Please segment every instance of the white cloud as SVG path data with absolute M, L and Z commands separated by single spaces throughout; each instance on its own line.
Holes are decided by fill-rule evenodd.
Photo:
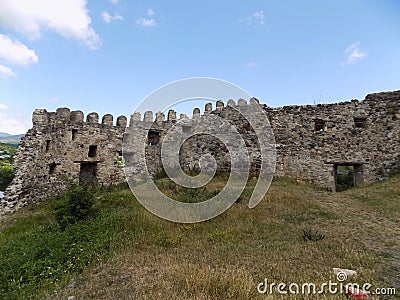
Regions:
M 117 13 L 115 13 L 112 17 L 109 13 L 105 11 L 103 12 L 102 12 L 101 16 L 104 22 L 109 23 L 113 20 L 122 20 L 123 18 L 122 16 Z
M 358 41 L 359 42 L 354 43 L 348 47 L 346 48 L 345 53 L 350 52 L 352 50 L 357 48 L 360 42 Z
M 153 17 L 155 14 L 153 10 L 154 9 L 149 8 L 146 13 L 146 17 L 141 17 L 135 21 L 140 26 L 145 27 L 149 27 L 156 26 L 157 24 L 157 23 Z
M 250 62 L 245 65 L 249 68 L 253 68 L 257 66 L 258 65 L 254 62 Z
M 12 77 L 16 77 L 16 75 L 11 68 L 8 67 L 0 64 L 0 77 L 5 78 Z
M 341 62 L 341 65 L 345 65 L 352 64 L 368 55 L 369 54 L 365 52 L 361 52 L 359 49 L 359 46 L 360 42 L 357 42 L 353 44 L 346 48 L 345 53 L 345 54 L 347 57 L 346 61 L 345 62 Z
M 361 59 L 367 56 L 367 53 L 363 53 L 358 50 L 358 48 L 357 48 L 355 49 L 354 49 L 350 56 L 348 58 L 348 63 L 350 63 L 350 64 L 355 62 L 356 60 Z
M 51 98 L 50 97 L 49 102 L 54 103 L 58 102 L 59 100 L 57 96 L 55 96 Z
M 259 22 L 260 25 L 264 25 L 264 19 L 265 21 L 264 12 L 262 10 L 261 11 L 255 12 L 253 15 L 253 19 Z
M 8 63 L 23 66 L 27 66 L 33 63 L 38 63 L 38 58 L 34 50 L 29 49 L 27 46 L 16 40 L 14 40 L 7 36 L 0 33 L 0 60 L 5 61 Z
M 139 25 L 143 27 L 149 27 L 156 26 L 157 24 L 154 19 L 149 19 L 141 17 L 142 18 L 140 18 L 135 22 Z
M 24 121 L 18 120 L 3 113 L 0 113 L 0 131 L 2 132 L 6 132 L 10 134 L 18 134 L 25 133 L 31 126 L 30 122 L 28 121 Z
M 118 4 L 119 0 L 110 0 L 111 3 L 115 5 Z
M 153 9 L 149 8 L 147 11 L 147 16 L 153 16 L 154 14 L 154 13 Z
M 101 16 L 104 22 L 109 23 L 111 22 L 111 18 L 112 18 L 110 14 L 107 12 L 102 12 Z
M 254 14 L 247 18 L 247 25 L 249 26 L 254 24 L 263 25 L 261 26 L 265 25 L 265 18 L 263 10 L 261 10 L 254 13 Z
M 4 104 L 0 103 L 0 110 L 6 110 L 9 108 Z
M 70 38 L 78 40 L 82 42 L 91 49 L 97 49 L 101 44 L 100 38 L 96 33 L 91 26 L 91 19 L 87 12 L 86 5 L 87 0 L 54 0 L 50 1 L 46 0 L 17 0 L 0 0 L 0 25 L 25 35 L 30 39 L 36 39 L 41 36 L 42 32 L 46 30 L 54 31 L 65 38 Z

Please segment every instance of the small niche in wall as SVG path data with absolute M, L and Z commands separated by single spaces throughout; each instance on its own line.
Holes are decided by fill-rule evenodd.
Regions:
M 96 157 L 97 153 L 97 145 L 91 145 L 89 146 L 88 157 Z
M 53 175 L 56 171 L 56 168 L 57 164 L 55 163 L 51 163 L 49 166 L 49 175 Z
M 149 130 L 148 135 L 148 144 L 151 145 L 155 145 L 159 144 L 160 138 L 160 132 L 155 130 Z
M 123 158 L 123 153 L 124 152 L 120 151 L 119 150 L 117 158 L 115 162 L 116 166 L 121 167 L 125 167 L 124 156 Z
M 51 140 L 46 140 L 46 144 L 45 151 L 48 152 L 50 148 L 50 144 Z
M 355 128 L 366 128 L 366 118 L 364 117 L 354 117 L 354 120 Z
M 188 125 L 182 125 L 182 131 L 185 133 L 187 133 L 191 131 L 192 126 Z
M 75 140 L 77 135 L 78 131 L 77 129 L 72 129 L 72 140 Z
M 323 131 L 325 127 L 325 120 L 321 119 L 315 119 L 314 122 L 314 130 L 317 131 Z

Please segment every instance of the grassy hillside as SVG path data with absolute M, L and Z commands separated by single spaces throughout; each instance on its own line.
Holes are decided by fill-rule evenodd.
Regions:
M 259 295 L 257 291 L 257 284 L 267 278 L 269 282 L 312 282 L 320 284 L 329 280 L 336 281 L 331 271 L 332 267 L 350 268 L 358 272 L 355 282 L 362 283 L 369 282 L 375 287 L 397 287 L 399 294 L 400 252 L 400 178 L 393 178 L 386 181 L 334 194 L 309 185 L 286 179 L 275 180 L 263 201 L 254 209 L 247 208 L 247 201 L 253 181 L 241 200 L 222 215 L 206 222 L 190 225 L 172 223 L 158 218 L 142 208 L 127 189 L 99 195 L 94 208 L 96 213 L 85 221 L 71 225 L 61 230 L 52 213 L 52 200 L 31 206 L 12 215 L 3 216 L 0 223 L 0 299 L 65 299 L 73 294 L 78 299 L 277 299 Z M 304 241 L 303 228 L 323 233 L 326 237 L 318 241 Z M 164 179 L 157 183 L 169 193 L 178 193 L 181 200 L 187 198 L 187 191 L 172 188 Z M 221 177 L 212 181 L 207 188 L 210 193 L 223 187 L 225 179 Z M 313 299 L 345 299 L 344 296 L 315 295 Z M 290 299 L 300 299 L 308 297 L 296 295 Z

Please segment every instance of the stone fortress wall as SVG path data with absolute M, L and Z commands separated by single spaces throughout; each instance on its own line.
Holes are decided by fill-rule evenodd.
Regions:
M 382 180 L 400 171 L 400 91 L 369 94 L 363 101 L 353 100 L 340 103 L 281 107 L 275 108 L 260 103 L 254 98 L 250 99 L 249 104 L 243 99 L 239 99 L 237 105 L 260 105 L 267 115 L 275 136 L 277 154 L 275 176 L 288 176 L 299 180 L 312 182 L 335 191 L 337 170 L 338 166 L 352 166 L 355 172 L 354 179 L 355 185 Z M 55 112 L 48 112 L 43 109 L 35 110 L 32 117 L 33 126 L 21 141 L 15 159 L 15 177 L 0 203 L 0 214 L 11 211 L 58 193 L 66 188 L 67 180 L 95 180 L 102 186 L 126 181 L 122 166 L 122 147 L 127 118 L 123 116 L 118 117 L 114 126 L 113 116 L 108 114 L 103 116 L 101 124 L 97 113 L 88 114 L 85 121 L 82 111 L 71 111 L 67 108 L 60 108 Z M 160 146 L 165 134 L 178 122 L 184 131 L 189 129 L 200 116 L 200 109 L 194 108 L 192 120 L 181 114 L 179 123 L 175 111 L 170 110 L 166 119 L 163 113 L 157 113 L 154 120 L 152 112 L 144 112 L 143 120 L 138 112 L 131 115 L 129 122 L 129 139 L 135 141 L 135 133 L 148 132 L 146 150 L 147 166 L 153 175 L 162 169 Z M 230 99 L 225 107 L 223 101 L 217 101 L 214 111 L 211 104 L 206 104 L 204 113 L 215 114 L 227 120 L 237 128 L 245 142 L 251 163 L 251 174 L 257 175 L 260 167 L 260 155 L 257 137 L 247 120 L 234 109 L 236 103 Z M 198 167 L 198 160 L 202 154 L 209 153 L 217 158 L 219 172 L 230 171 L 229 153 L 224 145 L 217 139 L 205 136 L 195 136 L 185 143 L 180 154 L 180 164 L 185 169 Z M 134 165 L 136 152 L 133 145 L 123 156 Z

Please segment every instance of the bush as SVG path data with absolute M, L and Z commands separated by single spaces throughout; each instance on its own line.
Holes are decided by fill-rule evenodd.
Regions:
M 11 182 L 14 176 L 14 170 L 12 166 L 9 162 L 5 161 L 7 162 L 1 162 L 0 169 L 0 190 L 4 191 Z
M 309 228 L 303 229 L 303 240 L 306 241 L 316 241 L 323 240 L 325 237 L 325 235 L 318 232 L 319 231 L 313 231 L 310 226 Z
M 93 206 L 95 202 L 95 194 L 94 190 L 86 185 L 72 185 L 70 189 L 66 193 L 59 197 L 57 203 L 54 208 L 54 215 L 57 222 L 63 231 L 68 225 L 76 223 L 84 220 L 88 218 L 89 216 L 94 214 L 94 210 Z

